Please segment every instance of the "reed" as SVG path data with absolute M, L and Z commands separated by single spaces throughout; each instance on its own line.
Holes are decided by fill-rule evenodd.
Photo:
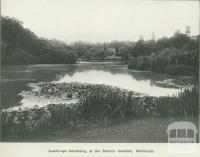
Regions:
M 199 86 L 197 85 L 191 88 L 191 87 L 184 90 L 179 93 L 178 94 L 171 97 L 160 97 L 157 99 L 156 100 L 157 108 L 157 112 L 161 114 L 161 116 L 178 116 L 191 117 L 198 116 L 199 112 Z
M 115 91 L 111 90 L 107 90 L 107 92 L 101 92 L 101 90 L 98 91 L 88 95 L 83 99 L 82 106 L 82 112 L 85 118 L 90 119 L 90 118 L 105 119 L 110 119 L 114 118 L 127 119 L 137 116 L 143 117 L 147 115 L 148 114 L 148 110 L 147 109 L 152 107 L 152 104 L 146 104 L 145 100 L 148 99 L 155 99 L 152 97 L 136 97 L 133 93 L 129 91 L 129 92 L 121 90 L 116 89 Z
M 139 95 L 133 92 L 110 86 L 73 83 L 57 84 L 51 83 L 39 83 L 40 91 L 33 90 L 34 94 L 46 95 L 49 97 L 55 96 L 55 98 L 65 97 L 68 100 L 75 98 L 80 100 L 74 104 L 49 104 L 48 106 L 39 108 L 37 107 L 24 110 L 15 110 L 13 111 L 3 110 L 1 118 L 2 118 L 2 126 L 3 136 L 12 134 L 21 136 L 44 132 L 53 129 L 75 129 L 79 123 L 85 120 L 106 120 L 119 119 L 123 120 L 132 118 L 152 116 L 155 113 L 163 117 L 170 116 L 178 116 L 191 117 L 199 115 L 198 85 L 187 89 L 172 97 L 158 97 L 160 98 Z

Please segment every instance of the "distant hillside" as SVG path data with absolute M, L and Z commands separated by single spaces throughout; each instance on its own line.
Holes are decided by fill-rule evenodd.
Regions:
M 32 32 L 28 29 L 23 27 L 23 23 L 14 18 L 6 17 L 1 17 L 1 32 L 2 36 L 1 47 L 2 52 L 1 55 L 1 61 L 3 65 L 8 64 L 48 64 L 53 63 L 51 64 L 60 63 L 75 63 L 77 59 L 75 51 L 70 47 L 68 46 L 63 42 L 56 40 L 50 40 L 39 38 Z

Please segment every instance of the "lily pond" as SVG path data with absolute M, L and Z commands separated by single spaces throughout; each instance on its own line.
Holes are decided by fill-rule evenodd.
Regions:
M 168 80 L 177 79 L 173 76 L 162 74 L 156 74 L 151 72 L 145 71 L 140 71 L 128 70 L 126 65 L 120 62 L 80 62 L 73 65 L 34 65 L 12 66 L 8 66 L 2 67 L 1 80 L 2 89 L 1 92 L 1 101 L 3 108 L 9 108 L 18 106 L 21 107 L 31 107 L 36 105 L 41 106 L 45 106 L 49 104 L 57 104 L 67 100 L 57 98 L 47 97 L 33 94 L 32 90 L 37 90 L 37 83 L 43 82 L 62 83 L 77 82 L 81 83 L 94 84 L 102 84 L 120 88 L 139 93 L 142 95 L 147 95 L 156 97 L 163 96 L 171 96 L 176 94 L 183 89 L 179 86 L 172 86 L 166 83 Z M 78 100 L 74 99 L 70 99 L 67 103 L 74 103 Z
M 184 107 L 181 107 L 177 104 L 172 106 L 166 105 L 165 107 L 158 97 L 163 96 L 173 96 L 185 88 L 185 82 L 177 82 L 178 79 L 169 75 L 157 74 L 150 72 L 128 70 L 126 65 L 118 62 L 80 62 L 73 65 L 37 65 L 15 66 L 2 67 L 2 88 L 1 93 L 3 109 L 2 112 L 2 123 L 3 133 L 4 138 L 14 135 L 20 136 L 29 135 L 50 129 L 67 128 L 71 129 L 76 128 L 86 121 L 89 120 L 106 120 L 119 119 L 123 120 L 138 117 L 143 117 L 151 115 L 158 116 L 170 109 L 170 115 L 175 115 L 180 112 L 183 113 Z M 190 112 L 186 114 L 194 115 L 196 113 Z M 193 87 L 191 91 L 195 91 Z

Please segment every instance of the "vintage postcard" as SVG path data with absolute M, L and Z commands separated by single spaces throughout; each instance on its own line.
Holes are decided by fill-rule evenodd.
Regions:
M 1 130 L 0 157 L 8 157 L 29 155 L 38 156 L 148 156 L 176 156 L 178 152 L 183 155 L 194 156 L 200 154 L 199 143 L 200 139 L 199 132 L 199 43 L 200 38 L 199 27 L 200 23 L 199 9 L 200 5 L 199 1 L 144 0 L 24 0 L 1 0 L 1 7 Z

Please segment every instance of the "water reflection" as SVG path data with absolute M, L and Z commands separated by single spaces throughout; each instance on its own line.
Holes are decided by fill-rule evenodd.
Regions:
M 104 63 L 95 62 L 89 63 L 82 62 L 72 65 L 34 65 L 12 66 L 6 66 L 2 67 L 1 80 L 1 103 L 3 108 L 8 107 L 19 105 L 22 97 L 18 94 L 25 90 L 29 90 L 27 84 L 34 82 L 50 82 L 54 81 L 65 82 L 77 82 L 94 83 L 111 85 L 147 94 L 154 96 L 171 95 L 181 90 L 179 89 L 167 88 L 163 88 L 156 85 L 154 81 L 173 78 L 175 78 L 168 75 L 158 74 L 153 73 L 149 72 L 143 72 L 137 71 L 127 70 L 127 66 L 122 64 L 110 62 L 102 62 Z
M 57 81 L 57 82 L 61 83 L 68 82 L 75 82 L 86 83 L 99 84 L 103 84 L 108 85 L 115 86 L 126 89 L 139 92 L 142 93 L 147 94 L 151 96 L 158 96 L 173 95 L 180 91 L 180 89 L 167 88 L 163 88 L 156 85 L 154 83 L 152 80 L 146 78 L 145 80 L 139 80 L 134 78 L 133 75 L 127 74 L 112 73 L 108 71 L 92 70 L 88 70 L 90 71 L 76 72 L 73 76 L 69 76 L 67 73 L 64 77 Z

